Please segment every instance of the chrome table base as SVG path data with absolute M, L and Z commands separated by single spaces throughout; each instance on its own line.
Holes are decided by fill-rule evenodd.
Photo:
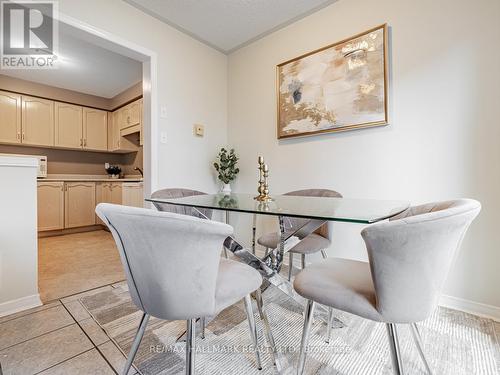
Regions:
M 227 237 L 224 243 L 224 251 L 228 250 L 245 263 L 251 266 L 260 272 L 264 279 L 294 300 L 300 305 L 305 307 L 306 301 L 295 292 L 291 283 L 279 274 L 282 267 L 285 254 L 285 242 L 292 237 L 297 237 L 299 241 L 303 239 L 326 223 L 326 221 L 313 219 L 308 221 L 302 226 L 294 231 L 286 231 L 284 217 L 279 216 L 280 238 L 279 248 L 271 250 L 262 260 L 255 255 L 256 216 L 254 214 L 252 232 L 252 246 L 250 251 L 245 248 L 232 237 Z M 270 347 L 276 369 L 279 373 L 294 365 L 285 363 L 285 358 L 281 355 L 277 349 L 271 327 L 262 298 L 262 290 L 256 290 L 255 297 L 260 317 L 263 323 L 267 342 Z M 344 326 L 342 322 L 336 318 L 332 318 L 331 323 L 333 327 L 340 328 Z M 327 309 L 324 307 L 317 304 L 317 308 Z M 227 223 L 228 217 L 226 212 L 225 218 Z M 198 209 L 197 211 L 204 216 Z M 183 334 L 180 339 L 185 336 Z

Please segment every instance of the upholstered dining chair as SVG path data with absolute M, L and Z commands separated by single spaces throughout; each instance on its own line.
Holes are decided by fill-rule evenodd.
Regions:
M 243 299 L 245 305 L 253 345 L 257 348 L 257 335 L 250 295 L 261 286 L 262 278 L 259 272 L 246 264 L 220 258 L 223 241 L 234 232 L 231 226 L 222 223 L 168 212 L 163 212 L 147 209 L 101 203 L 96 208 L 96 213 L 110 229 L 118 248 L 132 300 L 143 313 L 141 321 L 130 351 L 123 373 L 128 373 L 138 349 L 150 316 L 166 320 L 187 320 L 186 349 L 186 374 L 194 374 L 195 348 L 195 318 L 206 316 L 214 316 L 227 307 Z M 261 369 L 260 354 L 256 349 L 257 367 Z
M 170 212 L 187 215 L 203 218 L 211 219 L 213 211 L 210 209 L 200 208 L 196 208 L 169 204 L 165 203 L 153 202 L 154 206 L 160 211 Z M 200 191 L 182 188 L 167 188 L 155 191 L 151 196 L 152 198 L 165 199 L 173 199 L 192 196 L 199 195 L 206 195 L 206 193 Z
M 153 202 L 153 204 L 159 211 L 170 212 L 192 216 L 207 219 L 212 219 L 213 210 L 206 208 L 198 208 L 168 204 L 168 203 Z M 207 193 L 195 190 L 180 188 L 163 188 L 152 193 L 151 197 L 161 199 L 174 199 L 199 195 L 207 195 Z M 205 327 L 205 318 L 201 318 L 202 331 L 201 335 L 203 339 L 205 335 L 204 325 Z M 228 258 L 227 249 L 223 249 L 225 258 Z
M 289 265 L 288 280 L 291 280 L 293 265 L 293 260 L 294 254 L 301 254 L 301 264 L 303 270 L 306 264 L 306 255 L 316 253 L 321 251 L 323 258 L 326 259 L 327 255 L 326 249 L 330 246 L 331 242 L 329 237 L 328 226 L 326 223 L 316 231 L 305 238 L 289 251 Z M 323 189 L 305 189 L 290 192 L 283 194 L 290 196 L 330 197 L 337 198 L 342 198 L 341 194 L 333 190 Z M 267 233 L 260 237 L 257 241 L 260 245 L 266 247 L 265 255 L 267 256 L 269 250 L 277 248 L 280 241 L 280 234 L 276 233 Z M 309 220 L 299 218 L 285 217 L 284 220 L 287 231 L 294 231 L 303 225 Z
M 298 365 L 296 374 L 302 374 L 304 370 L 312 314 L 316 302 L 378 322 L 386 323 L 394 373 L 398 375 L 403 374 L 403 366 L 399 348 L 397 324 L 408 324 L 420 356 L 428 373 L 432 373 L 423 351 L 420 335 L 416 323 L 427 319 L 436 307 L 446 278 L 461 242 L 469 226 L 480 210 L 481 206 L 479 202 L 469 199 L 460 199 L 414 206 L 388 221 L 372 225 L 364 229 L 361 233 L 367 248 L 369 263 L 343 259 L 331 258 L 312 265 L 298 274 L 294 281 L 294 289 L 302 296 L 308 300 L 305 313 L 305 319 Z

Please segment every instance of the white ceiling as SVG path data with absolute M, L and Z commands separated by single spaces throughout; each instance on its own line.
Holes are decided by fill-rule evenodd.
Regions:
M 139 9 L 167 23 L 224 53 L 229 53 L 263 36 L 312 13 L 336 1 L 337 0 L 123 0 Z
M 107 98 L 112 98 L 138 82 L 142 80 L 142 66 L 141 62 L 112 51 L 112 46 L 107 46 L 88 34 L 64 24 L 59 23 L 59 55 L 58 69 L 48 70 L 0 70 L 0 74 L 48 85 Z

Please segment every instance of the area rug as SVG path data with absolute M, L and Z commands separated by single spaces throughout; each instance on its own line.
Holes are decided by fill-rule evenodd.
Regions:
M 419 324 L 428 359 L 435 374 L 464 375 L 499 375 L 499 346 L 492 320 L 440 307 L 429 319 Z M 339 311 L 335 311 L 336 317 L 346 324 L 343 328 L 334 328 L 329 345 L 325 342 L 326 326 L 322 310 L 318 309 L 313 324 L 310 341 L 310 350 L 306 364 L 306 374 L 391 375 L 392 370 L 385 326 Z M 261 371 L 257 370 L 243 303 L 239 303 L 223 311 L 207 325 L 205 340 L 197 336 L 196 374 L 247 374 L 264 375 L 277 373 L 264 337 L 263 326 L 254 306 L 263 366 Z M 186 329 L 185 321 L 167 321 L 151 318 L 134 363 L 139 372 L 145 375 L 170 374 L 184 374 L 185 343 L 176 341 Z M 96 321 L 126 355 L 129 351 L 142 314 L 131 301 L 126 284 L 121 284 L 115 289 L 83 298 L 81 302 Z M 276 343 L 282 355 L 284 374 L 295 374 L 294 366 L 297 360 L 303 322 L 302 307 L 275 288 L 269 287 L 263 295 Z M 401 325 L 400 338 L 405 374 L 426 374 L 408 328 Z

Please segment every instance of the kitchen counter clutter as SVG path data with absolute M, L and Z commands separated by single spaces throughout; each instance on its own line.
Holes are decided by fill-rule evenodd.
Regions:
M 82 230 L 102 229 L 101 225 L 103 224 L 95 214 L 95 206 L 100 203 L 111 203 L 139 207 L 143 207 L 144 201 L 143 184 L 141 176 L 126 176 L 122 179 L 113 179 L 103 175 L 48 175 L 48 178 L 38 179 L 37 186 L 38 194 L 38 232 L 47 235 L 55 235 Z
M 106 175 L 53 175 L 49 174 L 46 178 L 42 178 L 37 181 L 49 182 L 54 181 L 78 181 L 101 182 L 142 182 L 143 178 L 139 175 L 125 175 L 125 177 L 117 179 L 109 177 Z

